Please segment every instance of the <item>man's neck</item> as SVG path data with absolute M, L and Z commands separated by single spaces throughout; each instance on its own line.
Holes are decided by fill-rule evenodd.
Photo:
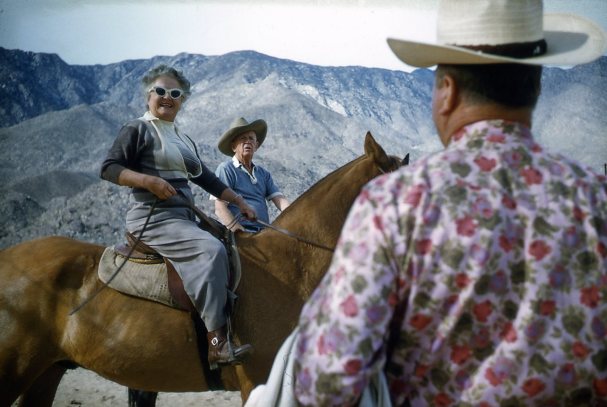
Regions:
M 253 168 L 252 156 L 242 156 L 236 155 L 236 159 L 244 166 L 247 171 L 251 172 Z
M 521 123 L 531 128 L 532 117 L 533 109 L 529 108 L 507 108 L 497 105 L 463 105 L 456 110 L 449 118 L 445 124 L 444 131 L 440 132 L 441 140 L 445 146 L 449 144 L 452 136 L 458 131 L 465 126 L 476 122 L 488 120 L 503 120 Z

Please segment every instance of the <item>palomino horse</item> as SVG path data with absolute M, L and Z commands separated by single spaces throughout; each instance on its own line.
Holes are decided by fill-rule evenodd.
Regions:
M 209 386 L 199 359 L 195 331 L 189 313 L 150 301 L 129 296 L 107 288 L 76 313 L 68 314 L 100 287 L 96 269 L 104 247 L 61 237 L 48 237 L 22 243 L 0 252 L 0 406 L 9 406 L 22 394 L 21 405 L 50 406 L 67 362 L 89 369 L 110 380 L 132 388 L 155 392 L 207 391 Z M 255 385 L 265 382 L 277 351 L 296 323 L 303 304 L 324 274 L 332 255 L 331 251 L 300 242 L 269 228 L 257 234 L 236 234 L 243 272 L 237 292 L 239 298 L 233 319 L 236 341 L 254 344 L 255 351 L 243 365 L 221 368 L 221 385 L 227 390 L 240 390 L 244 402 Z M 396 169 L 400 164 L 396 158 L 388 156 L 368 132 L 365 141 L 365 154 L 328 175 L 307 191 L 276 219 L 274 224 L 308 240 L 330 247 L 335 245 L 349 208 L 363 185 L 378 174 Z

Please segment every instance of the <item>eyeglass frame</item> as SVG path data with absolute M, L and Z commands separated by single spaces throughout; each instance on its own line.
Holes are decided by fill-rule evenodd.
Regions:
M 167 89 L 161 86 L 152 86 L 148 91 L 148 93 L 155 92 L 158 96 L 162 98 L 168 95 L 171 99 L 176 100 L 180 98 L 185 96 L 186 92 L 182 89 L 178 88 Z M 175 97 L 172 94 L 173 91 L 178 91 L 179 95 Z M 163 89 L 161 90 L 165 92 L 162 96 L 158 92 L 157 89 Z

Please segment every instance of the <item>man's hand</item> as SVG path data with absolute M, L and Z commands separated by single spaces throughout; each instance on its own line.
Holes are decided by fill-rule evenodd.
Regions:
M 244 199 L 241 199 L 239 206 L 240 211 L 247 220 L 252 221 L 256 221 L 257 217 L 255 210 L 249 205 L 248 205 Z

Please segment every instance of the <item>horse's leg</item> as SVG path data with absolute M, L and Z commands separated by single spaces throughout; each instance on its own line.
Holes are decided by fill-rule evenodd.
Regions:
M 208 346 L 206 340 L 206 328 L 197 313 L 191 311 L 190 315 L 196 331 L 199 356 L 205 375 L 205 379 L 209 386 L 209 390 L 217 390 L 224 389 L 219 372 L 209 370 L 207 358 Z M 128 388 L 128 402 L 129 407 L 155 407 L 158 393 L 154 392 L 144 391 Z M 176 277 L 177 275 L 173 268 L 172 272 Z M 171 272 L 169 268 L 169 276 Z
M 39 407 L 52 406 L 57 389 L 62 378 L 67 369 L 67 365 L 56 363 L 52 365 L 37 378 L 26 392 L 21 397 L 19 403 L 19 407 Z
M 152 392 L 137 390 L 129 388 L 128 391 L 128 403 L 129 407 L 155 407 L 158 394 L 157 392 Z

